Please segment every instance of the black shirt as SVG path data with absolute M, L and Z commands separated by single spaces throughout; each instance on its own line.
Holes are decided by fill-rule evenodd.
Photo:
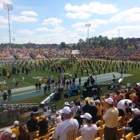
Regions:
M 46 120 L 42 120 L 41 122 L 40 120 L 38 124 L 39 128 L 39 136 L 45 135 L 48 131 L 48 121 Z
M 132 127 L 132 131 L 133 131 L 135 135 L 138 135 L 140 131 L 140 116 L 136 117 L 132 120 L 132 121 L 128 123 L 129 127 Z
M 27 125 L 29 133 L 36 131 L 37 131 L 37 120 L 35 118 L 31 118 L 27 123 Z
M 89 106 L 88 108 L 88 112 L 87 113 L 91 114 L 92 118 L 92 122 L 95 123 L 96 123 L 96 116 L 98 109 L 94 106 Z
M 19 140 L 30 140 L 30 136 L 29 134 L 27 138 L 22 138 L 19 134 L 18 139 Z
M 79 124 L 79 129 L 83 123 L 83 119 L 79 116 L 76 116 L 73 118 L 77 120 Z

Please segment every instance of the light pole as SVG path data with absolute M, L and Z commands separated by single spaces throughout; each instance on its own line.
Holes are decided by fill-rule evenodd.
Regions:
M 8 12 L 8 19 L 9 33 L 9 46 L 11 49 L 11 37 L 10 24 L 10 20 L 9 11 L 12 10 L 13 10 L 13 5 L 11 4 L 3 3 L 3 8 L 7 10 Z
M 88 23 L 84 25 L 86 26 L 84 27 L 87 27 L 87 37 L 88 41 L 87 43 L 90 47 L 89 40 L 89 27 L 91 27 L 91 25 L 92 24 Z

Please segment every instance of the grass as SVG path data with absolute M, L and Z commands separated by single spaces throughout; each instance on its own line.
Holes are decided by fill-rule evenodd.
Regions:
M 17 79 L 15 80 L 19 81 L 19 86 L 21 87 L 25 87 L 33 85 L 39 80 L 32 77 L 40 77 L 44 78 L 50 75 L 53 75 L 55 80 L 57 80 L 58 75 L 59 74 L 55 72 L 51 72 L 51 70 L 47 68 L 46 67 L 45 71 L 41 70 L 37 71 L 38 72 L 33 71 L 27 75 L 25 75 L 25 82 L 20 82 L 23 74 L 20 72 L 17 77 L 17 75 L 12 75 Z M 132 70 L 132 64 L 135 64 L 135 62 L 131 62 L 127 72 L 129 74 L 133 74 L 133 76 L 127 77 L 124 78 L 124 83 L 126 84 L 130 79 L 131 83 L 135 82 L 139 82 L 140 78 L 139 71 L 140 71 L 140 67 L 139 69 L 137 65 L 136 69 L 134 66 Z M 82 62 L 81 58 L 74 63 L 71 62 L 71 63 L 73 66 L 72 68 L 68 69 L 67 68 L 65 73 L 72 73 L 73 77 L 74 75 L 74 70 L 76 67 L 77 63 Z M 47 97 L 41 96 L 36 96 L 38 97 L 33 97 L 33 102 L 39 103 Z M 11 78 L 9 79 L 5 78 L 6 80 L 7 85 L 5 86 L 12 88 L 12 89 L 15 88 L 14 84 L 12 82 Z M 57 102 L 55 102 L 57 106 L 57 109 L 59 109 L 62 105 L 64 103 L 64 99 L 62 94 L 62 96 L 61 101 Z M 11 66 L 3 65 L 0 66 L 0 72 L 4 68 L 9 71 L 11 72 L 12 68 Z M 107 86 L 105 85 L 100 86 L 102 87 L 103 94 L 105 94 L 107 91 Z M 64 60 L 52 60 L 52 61 L 51 65 L 62 62 Z M 81 73 L 79 69 L 78 75 L 77 77 L 83 77 L 87 76 L 86 71 L 83 76 L 81 76 Z M 12 103 L 28 102 L 28 100 L 26 99 L 22 100 L 13 102 Z M 114 64 L 113 65 L 114 60 L 113 62 L 112 60 L 112 64 L 107 65 L 107 68 L 111 68 Z M 96 59 L 92 65 L 93 65 L 94 68 L 97 64 L 98 66 L 97 61 Z M 74 99 L 78 97 L 70 97 L 69 100 L 73 100 Z M 120 61 L 119 61 L 115 63 L 117 63 L 117 65 L 120 65 Z M 90 71 L 92 71 L 91 70 L 88 65 L 85 67 L 88 67 Z M 118 71 L 117 70 L 115 67 L 114 72 Z M 14 67 L 17 67 L 16 63 L 15 65 L 14 63 Z M 102 64 L 103 63 L 106 61 L 102 60 Z M 52 102 L 54 102 L 55 101 L 51 101 L 50 104 L 50 106 Z M 103 69 L 101 72 L 102 75 L 103 71 Z M 29 67 L 29 64 L 26 66 Z M 120 72 L 120 67 L 119 70 L 118 72 Z M 20 67 L 20 71 L 22 71 L 21 69 Z M 34 64 L 35 63 L 31 64 L 34 65 Z M 67 77 L 69 76 L 67 75 L 66 75 Z M 107 69 L 107 71 L 106 74 L 108 71 Z

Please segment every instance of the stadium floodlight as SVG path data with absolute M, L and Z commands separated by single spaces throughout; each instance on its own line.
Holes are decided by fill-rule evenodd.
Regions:
M 11 37 L 10 24 L 10 20 L 9 11 L 12 10 L 13 10 L 13 5 L 11 4 L 3 3 L 3 8 L 7 10 L 8 12 L 8 19 L 9 33 L 9 45 L 11 49 Z
M 88 23 L 84 25 L 86 26 L 84 27 L 87 27 L 87 38 L 88 40 L 87 45 L 88 43 L 90 47 L 89 40 L 89 27 L 91 27 L 91 25 L 92 24 Z

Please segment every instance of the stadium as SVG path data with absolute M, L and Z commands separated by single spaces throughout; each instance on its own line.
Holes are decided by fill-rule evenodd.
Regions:
M 125 24 L 130 17 L 134 20 L 130 22 L 135 22 L 139 9 L 136 4 L 132 4 L 136 7 L 131 7 L 127 4 L 127 10 L 122 12 L 120 10 L 121 4 L 116 2 L 119 5 L 105 3 L 88 1 L 87 3 L 83 2 L 71 4 L 66 3 L 50 2 L 43 1 L 37 5 L 32 2 L 19 2 L 16 0 L 2 0 L 0 3 L 0 9 L 2 13 L 0 16 L 0 28 L 2 32 L 0 35 L 0 93 L 0 140 L 140 140 L 140 49 L 139 26 L 135 24 L 135 28 L 130 25 Z M 64 18 L 64 13 L 60 14 L 64 22 L 60 19 L 48 17 L 62 11 L 67 12 Z M 108 21 L 104 19 L 100 19 L 101 15 L 107 15 L 113 14 Z M 53 6 L 57 8 L 46 9 L 47 5 Z M 91 17 L 95 14 L 98 18 Z M 59 7 L 55 6 L 56 3 L 60 5 Z M 39 12 L 34 12 L 35 8 Z M 43 11 L 47 15 L 42 15 Z M 15 14 L 20 12 L 20 16 Z M 70 29 L 75 27 L 75 31 Z M 76 19 L 77 23 L 72 20 Z M 109 30 L 110 27 L 115 29 Z M 61 7 L 64 3 L 64 8 Z M 24 30 L 23 28 L 29 28 Z M 109 7 L 110 11 L 107 10 Z M 7 9 L 8 15 L 6 13 Z

